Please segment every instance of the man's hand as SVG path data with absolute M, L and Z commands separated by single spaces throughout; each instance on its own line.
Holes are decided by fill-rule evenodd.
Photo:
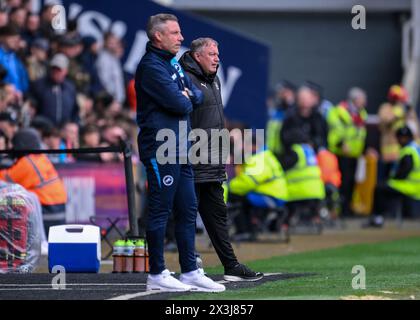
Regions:
M 185 91 L 182 91 L 182 93 L 186 98 L 190 99 L 190 97 L 187 90 L 183 90 Z

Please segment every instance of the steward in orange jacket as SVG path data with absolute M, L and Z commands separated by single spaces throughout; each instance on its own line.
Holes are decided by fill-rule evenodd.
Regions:
M 37 195 L 42 206 L 44 225 L 47 235 L 50 226 L 65 224 L 65 205 L 67 201 L 67 194 L 63 183 L 53 165 L 46 155 L 42 154 L 31 154 L 19 157 L 13 166 L 7 169 L 0 170 L 0 179 L 10 182 L 19 184 L 29 191 Z M 39 135 L 34 129 L 22 129 L 16 134 L 12 140 L 14 150 L 38 150 L 41 148 Z
M 336 155 L 325 149 L 323 149 L 318 152 L 317 156 L 318 164 L 320 168 L 321 172 L 321 177 L 325 185 L 326 184 L 330 184 L 338 188 L 341 186 L 341 173 L 339 169 L 338 159 L 337 159 Z

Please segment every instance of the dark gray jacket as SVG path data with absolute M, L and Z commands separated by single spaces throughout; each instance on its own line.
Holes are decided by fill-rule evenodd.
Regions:
M 226 173 L 225 166 L 229 148 L 229 137 L 225 128 L 225 122 L 224 120 L 220 81 L 216 75 L 206 75 L 198 64 L 191 56 L 188 50 L 181 58 L 179 62 L 192 81 L 204 94 L 204 102 L 198 106 L 196 106 L 191 114 L 191 125 L 192 129 L 202 129 L 208 134 L 208 146 L 205 146 L 205 141 L 198 141 L 193 145 L 195 150 L 204 150 L 208 149 L 206 157 L 208 164 L 201 163 L 197 164 L 193 164 L 195 183 L 213 182 L 217 181 L 221 182 L 226 180 Z M 222 130 L 225 129 L 225 135 L 219 139 L 212 139 L 211 135 L 212 129 Z M 217 140 L 219 140 L 219 146 L 217 146 Z M 197 155 L 202 155 L 199 151 Z

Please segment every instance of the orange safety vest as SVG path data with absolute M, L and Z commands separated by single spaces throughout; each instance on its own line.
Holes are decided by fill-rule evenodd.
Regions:
M 327 150 L 320 150 L 317 155 L 318 164 L 321 170 L 321 177 L 324 184 L 328 183 L 333 185 L 338 188 L 340 187 L 341 183 L 341 173 L 339 169 L 338 159 L 334 154 Z
M 33 192 L 37 195 L 42 206 L 52 206 L 65 204 L 67 201 L 67 194 L 63 183 L 53 165 L 45 154 L 35 155 L 31 154 L 20 158 L 12 167 L 8 169 L 0 170 L 0 179 L 10 182 L 19 184 L 29 191 Z

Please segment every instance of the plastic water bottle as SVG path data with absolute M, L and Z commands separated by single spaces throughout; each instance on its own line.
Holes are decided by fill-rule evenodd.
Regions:
M 134 242 L 135 246 L 134 253 L 134 272 L 138 273 L 141 272 L 148 272 L 149 270 L 149 265 L 148 254 L 145 247 L 145 241 L 142 239 L 140 239 Z
M 132 273 L 134 269 L 134 255 L 135 245 L 133 241 L 129 240 L 128 239 L 125 243 L 124 248 L 124 253 L 125 261 L 122 273 Z
M 125 258 L 124 254 L 125 242 L 124 240 L 118 240 L 114 242 L 113 247 L 113 273 L 119 273 L 123 272 L 124 267 L 125 263 Z

